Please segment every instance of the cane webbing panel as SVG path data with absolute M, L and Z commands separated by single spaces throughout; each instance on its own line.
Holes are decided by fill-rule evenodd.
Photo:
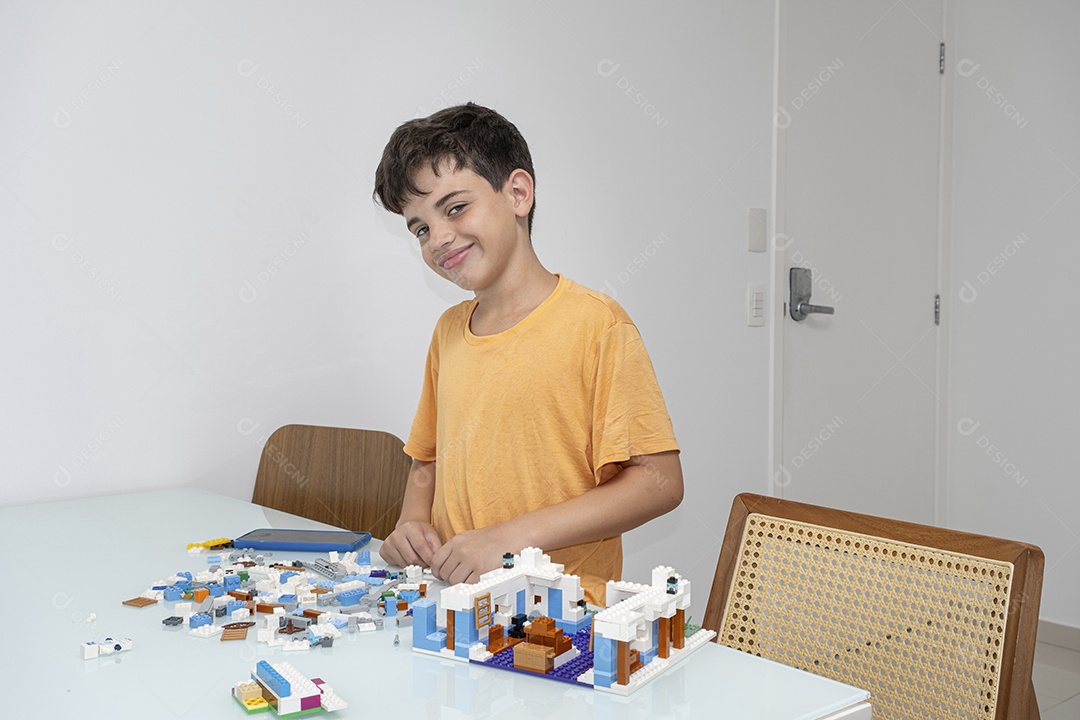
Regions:
M 876 720 L 923 718 L 994 718 L 997 699 L 1005 625 L 1013 568 L 1011 564 L 752 513 L 747 517 L 718 639 L 725 645 L 869 690 Z

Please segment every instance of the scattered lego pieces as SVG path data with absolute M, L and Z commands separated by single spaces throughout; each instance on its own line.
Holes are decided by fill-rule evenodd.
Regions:
M 413 566 L 399 572 L 370 567 L 370 553 L 330 553 L 327 560 L 306 563 L 299 561 L 267 563 L 268 553 L 258 555 L 236 552 L 212 558 L 217 562 L 202 570 L 182 571 L 152 583 L 146 591 L 126 603 L 140 608 L 161 601 L 172 611 L 161 623 L 171 629 L 185 624 L 190 635 L 209 639 L 219 635 L 221 641 L 245 640 L 250 627 L 257 627 L 257 640 L 287 652 L 305 651 L 315 647 L 330 648 L 342 634 L 372 632 L 384 628 L 380 615 L 395 616 L 399 628 L 411 624 L 411 606 L 427 592 L 423 568 Z

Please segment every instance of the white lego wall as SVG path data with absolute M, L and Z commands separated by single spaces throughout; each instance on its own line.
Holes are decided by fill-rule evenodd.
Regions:
M 381 428 L 405 437 L 415 408 L 428 338 L 440 311 L 465 295 L 424 268 L 400 218 L 377 210 L 370 198 L 373 173 L 385 141 L 398 122 L 468 99 L 493 106 L 517 123 L 531 144 L 539 176 L 535 245 L 547 267 L 616 296 L 636 321 L 650 350 L 682 447 L 688 494 L 681 510 L 627 537 L 626 577 L 643 577 L 659 562 L 675 562 L 702 587 L 709 586 L 731 497 L 742 490 L 766 491 L 767 331 L 744 327 L 745 283 L 767 279 L 767 257 L 746 252 L 746 206 L 769 206 L 773 7 L 754 0 L 674 6 L 650 2 L 600 3 L 399 4 L 187 1 L 173 4 L 122 0 L 109 4 L 15 2 L 0 8 L 5 110 L 0 116 L 0 268 L 3 289 L 0 436 L 5 438 L 0 504 L 14 504 L 189 484 L 250 498 L 261 442 L 274 428 L 290 422 Z

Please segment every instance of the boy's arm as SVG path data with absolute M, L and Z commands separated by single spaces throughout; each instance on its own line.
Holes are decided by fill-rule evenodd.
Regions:
M 435 491 L 435 462 L 414 460 L 410 469 L 400 517 L 393 532 L 386 538 L 379 551 L 383 560 L 390 564 L 401 566 L 412 565 L 431 566 L 435 554 L 441 547 L 439 536 L 431 524 L 431 514 Z
M 459 533 L 435 552 L 430 567 L 436 576 L 450 583 L 475 582 L 481 574 L 501 566 L 502 554 L 532 546 L 548 550 L 595 541 L 621 534 L 676 508 L 683 498 L 683 478 L 678 451 L 636 456 L 622 463 L 622 470 L 605 482 L 578 496 L 557 504 L 526 513 L 506 522 L 481 529 Z

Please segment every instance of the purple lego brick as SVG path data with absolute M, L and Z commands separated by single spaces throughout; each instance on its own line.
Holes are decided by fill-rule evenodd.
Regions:
M 303 711 L 321 707 L 321 693 L 301 698 L 301 711 Z

